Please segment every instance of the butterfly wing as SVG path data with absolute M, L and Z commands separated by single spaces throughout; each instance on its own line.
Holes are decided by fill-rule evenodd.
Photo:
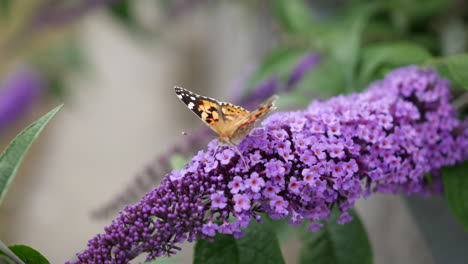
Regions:
M 268 99 L 254 111 L 250 112 L 243 108 L 232 104 L 218 101 L 212 98 L 199 95 L 180 87 L 175 87 L 175 93 L 187 106 L 193 112 L 213 130 L 217 133 L 222 141 L 229 144 L 236 144 L 241 140 L 254 128 L 255 122 L 259 120 L 267 114 L 275 109 L 274 103 L 277 99 L 276 94 Z
M 232 129 L 232 123 L 249 115 L 248 111 L 241 107 L 226 103 L 220 102 L 212 98 L 199 95 L 180 87 L 175 87 L 175 93 L 187 106 L 191 110 L 214 131 L 221 137 L 229 137 Z
M 273 95 L 264 102 L 255 110 L 249 113 L 248 115 L 241 119 L 239 119 L 235 125 L 236 129 L 232 134 L 231 140 L 234 144 L 238 144 L 255 126 L 255 123 L 260 120 L 266 115 L 272 111 L 276 109 L 275 104 L 278 98 L 278 95 Z

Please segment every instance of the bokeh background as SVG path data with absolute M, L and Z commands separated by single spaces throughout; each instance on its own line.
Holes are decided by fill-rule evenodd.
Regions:
M 159 1 L 141 0 L 119 5 L 115 1 L 91 0 L 61 1 L 13 1 L 2 1 L 0 61 L 1 100 L 13 102 L 0 124 L 0 143 L 3 148 L 20 130 L 58 104 L 64 103 L 64 107 L 48 126 L 27 156 L 0 210 L 0 238 L 7 244 L 25 244 L 37 249 L 54 263 L 60 263 L 73 258 L 75 253 L 81 251 L 92 236 L 102 231 L 116 213 L 110 209 L 101 214 L 99 210 L 137 183 L 134 179 L 149 169 L 160 166 L 159 157 L 170 154 L 171 146 L 186 139 L 182 132 L 192 133 L 204 125 L 175 97 L 172 86 L 178 85 L 202 94 L 229 101 L 239 98 L 246 78 L 258 65 L 263 56 L 279 43 L 284 36 L 268 10 L 268 1 Z M 369 233 L 375 256 L 375 263 L 433 263 L 433 259 L 405 201 L 399 196 L 376 195 L 358 203 L 357 209 Z M 298 245 L 292 238 L 283 243 L 283 251 L 288 263 L 295 263 Z M 321 15 L 325 16 L 347 1 L 315 1 Z M 173 263 L 191 263 L 190 245 L 187 245 Z M 11 96 L 9 88 L 16 87 L 33 87 L 18 97 Z M 157 178 L 170 171 L 158 170 L 154 181 L 144 181 L 147 189 L 157 185 Z M 135 191 L 134 196 L 140 197 L 144 192 Z M 206 136 L 206 141 L 216 136 L 211 134 Z

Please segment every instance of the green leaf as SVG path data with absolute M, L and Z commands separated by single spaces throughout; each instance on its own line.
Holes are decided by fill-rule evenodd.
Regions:
M 290 220 L 285 218 L 281 219 L 273 219 L 267 214 L 262 212 L 261 217 L 261 218 L 276 235 L 279 241 L 280 245 L 284 243 L 286 243 L 291 239 L 292 239 L 296 238 L 297 230 L 297 226 L 294 227 L 286 223 Z
M 346 77 L 340 68 L 341 66 L 339 62 L 334 59 L 326 56 L 315 68 L 307 73 L 297 85 L 293 92 L 301 93 L 302 96 L 310 101 L 313 99 L 321 99 L 325 97 L 335 96 L 335 95 L 346 92 Z
M 128 26 L 131 26 L 135 22 L 134 20 L 132 7 L 128 0 L 118 0 L 109 6 L 109 10 L 113 17 Z
M 15 175 L 22 160 L 32 144 L 46 125 L 51 119 L 60 109 L 63 106 L 61 105 L 52 110 L 18 134 L 14 140 L 10 143 L 0 156 L 0 205 L 3 200 L 10 185 Z
M 304 95 L 300 92 L 294 92 L 286 93 L 281 95 L 276 103 L 275 102 L 276 107 L 282 111 L 290 109 L 304 108 L 305 107 L 311 102 L 311 99 Z
M 286 48 L 279 48 L 274 50 L 266 56 L 264 58 L 258 70 L 252 76 L 249 81 L 249 87 L 252 88 L 259 83 L 270 77 L 277 76 L 284 80 L 289 74 L 298 61 L 304 54 L 304 50 L 293 50 Z
M 50 262 L 40 253 L 36 250 L 28 246 L 24 245 L 14 245 L 8 247 L 14 254 L 26 264 L 49 264 Z M 0 255 L 7 255 L 3 252 L 0 252 Z
M 245 236 L 236 240 L 232 235 L 217 234 L 214 243 L 205 240 L 198 240 L 195 246 L 194 259 L 193 264 L 241 264 L 245 263 L 266 264 L 281 264 L 285 263 L 282 256 L 278 241 L 275 234 L 267 223 L 260 224 L 252 220 L 248 228 L 244 230 Z
M 11 0 L 0 0 L 0 19 L 10 18 L 9 17 L 9 13 L 11 6 Z
M 45 68 L 49 72 L 54 72 L 61 75 L 66 72 L 67 69 L 75 70 L 80 72 L 84 72 L 90 68 L 90 65 L 87 64 L 80 45 L 80 43 L 77 38 L 72 36 L 65 39 L 55 44 L 49 48 L 34 55 L 33 62 L 39 66 L 37 67 Z
M 387 4 L 391 8 L 396 12 L 404 16 L 411 21 L 418 21 L 425 18 L 432 16 L 433 17 L 439 13 L 443 13 L 451 6 L 450 3 L 452 1 L 442 0 L 410 0 L 412 1 L 404 0 L 388 0 Z
M 355 82 L 356 68 L 361 49 L 361 41 L 364 30 L 371 16 L 379 10 L 381 6 L 379 3 L 370 3 L 372 4 L 363 5 L 351 10 L 345 17 L 334 26 L 326 38 L 326 42 L 330 49 L 331 54 L 340 65 L 341 66 L 335 70 L 341 70 L 345 77 L 346 83 L 346 90 L 351 91 L 355 90 Z
M 442 58 L 437 60 L 436 63 L 442 64 L 446 67 L 448 76 L 447 77 L 451 80 L 462 86 L 466 89 L 468 89 L 468 53 Z
M 313 25 L 312 12 L 303 0 L 274 0 L 269 3 L 271 3 L 272 11 L 274 17 L 280 26 L 287 32 L 291 33 L 308 32 Z
M 303 232 L 302 237 L 304 245 L 300 252 L 300 264 L 316 263 L 337 264 L 366 264 L 373 263 L 373 258 L 372 251 L 368 237 L 363 225 L 355 212 L 350 212 L 354 220 L 344 225 L 337 224 L 336 221 L 339 216 L 338 210 L 334 210 L 330 219 L 318 232 L 314 233 L 309 231 L 308 233 Z
M 362 65 L 360 73 L 360 84 L 364 85 L 371 81 L 383 77 L 379 75 L 385 74 L 381 69 L 389 68 L 391 69 L 412 64 L 420 64 L 431 58 L 430 53 L 423 47 L 413 43 L 394 42 L 392 43 L 381 43 L 373 45 L 370 45 L 363 49 L 362 61 Z
M 449 206 L 452 211 L 456 216 L 462 225 L 464 229 L 468 231 L 468 173 L 468 161 L 463 163 L 452 167 L 447 167 L 442 169 L 442 178 L 444 186 L 444 193 L 447 200 Z
M 181 155 L 175 154 L 171 156 L 170 161 L 170 162 L 172 169 L 183 169 L 185 164 L 189 161 L 184 157 Z
M 0 263 L 24 264 L 22 260 L 20 259 L 0 240 Z
M 0 254 L 0 263 L 5 264 L 19 264 L 15 262 L 16 261 L 11 260 L 11 258 L 1 255 L 1 251 Z

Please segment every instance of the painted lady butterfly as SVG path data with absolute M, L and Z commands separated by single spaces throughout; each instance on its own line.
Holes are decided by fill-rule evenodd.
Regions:
M 223 145 L 234 146 L 239 154 L 240 154 L 236 146 L 241 142 L 243 138 L 247 136 L 254 127 L 256 122 L 272 111 L 276 109 L 275 105 L 274 105 L 278 97 L 274 95 L 269 98 L 255 110 L 250 112 L 243 108 L 229 103 L 220 102 L 212 98 L 199 95 L 180 87 L 175 87 L 175 93 L 187 106 L 191 110 L 213 130 L 219 135 L 218 145 Z

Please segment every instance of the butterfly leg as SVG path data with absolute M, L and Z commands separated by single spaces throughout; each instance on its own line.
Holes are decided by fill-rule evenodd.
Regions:
M 243 162 L 246 168 L 248 168 L 247 164 L 243 156 L 239 150 L 236 145 L 233 145 L 233 147 L 234 147 L 236 151 L 239 155 Z
M 218 149 L 220 146 L 220 144 L 218 143 L 213 153 L 213 156 L 211 157 L 215 157 L 216 154 Z

